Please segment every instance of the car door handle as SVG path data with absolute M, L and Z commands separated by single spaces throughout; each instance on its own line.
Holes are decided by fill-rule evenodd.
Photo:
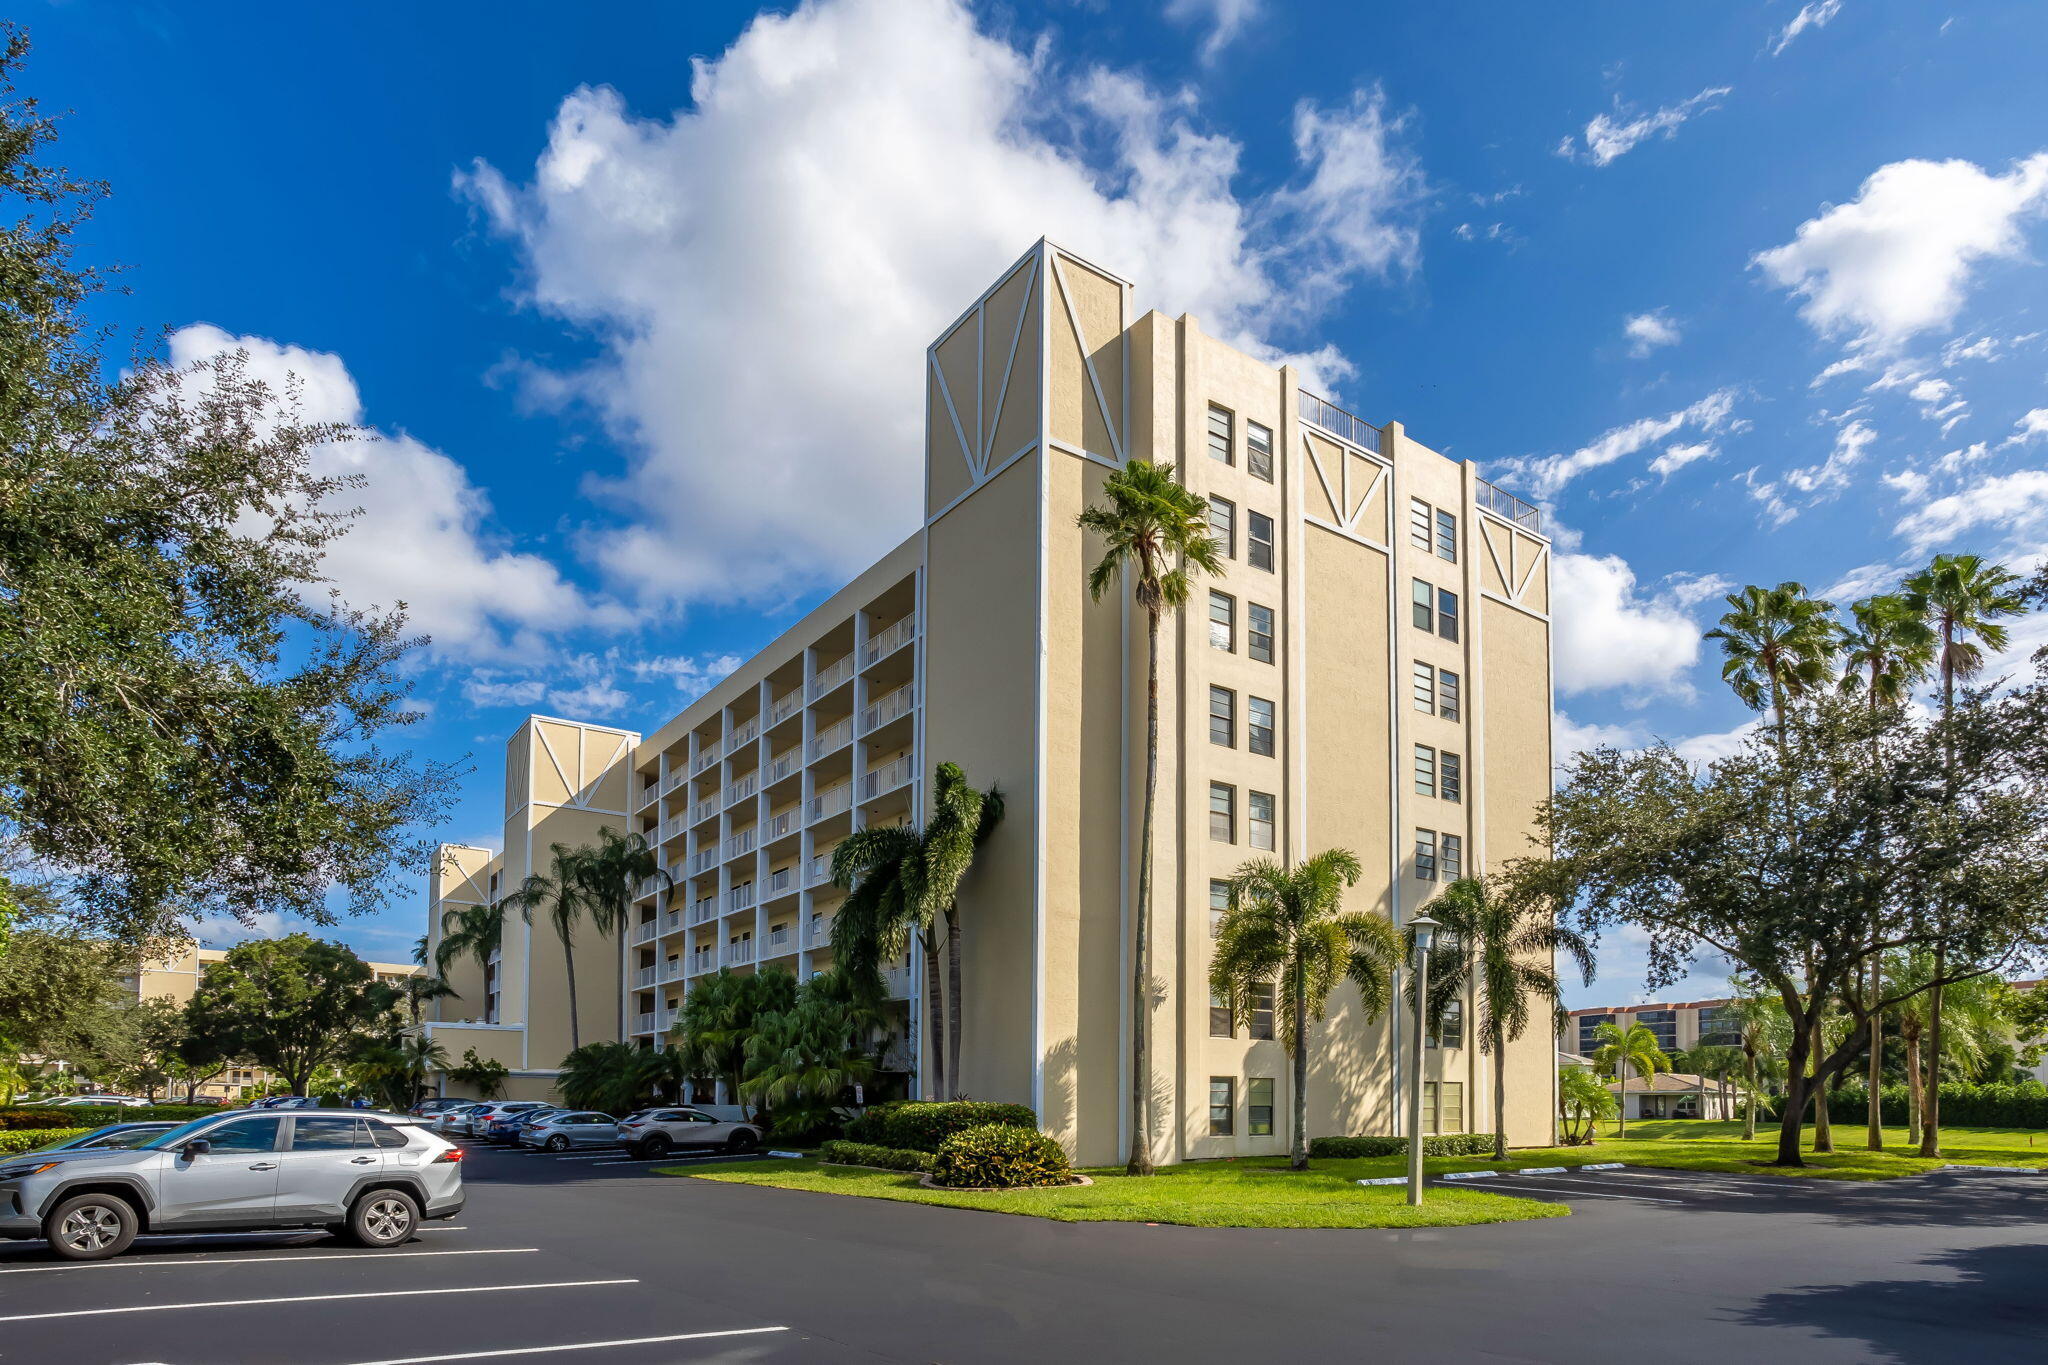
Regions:
M 351 1159 L 351 1164 L 373 1164 L 377 1159 L 369 1156 L 359 1156 Z
M 249 1169 L 256 1171 L 262 1171 L 273 1170 L 277 1168 L 277 1163 L 265 1162 L 252 1164 Z

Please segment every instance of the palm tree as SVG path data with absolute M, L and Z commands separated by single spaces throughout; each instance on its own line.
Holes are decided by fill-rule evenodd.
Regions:
M 1531 1019 L 1531 1001 L 1555 1002 L 1562 991 L 1552 964 L 1559 953 L 1570 958 L 1590 986 L 1595 967 L 1592 947 L 1580 933 L 1557 923 L 1547 909 L 1514 904 L 1502 889 L 1474 876 L 1450 882 L 1426 907 L 1442 927 L 1428 955 L 1429 999 L 1426 1013 L 1433 1031 L 1451 1002 L 1471 993 L 1477 1013 L 1476 1033 L 1484 1053 L 1494 1058 L 1494 1159 L 1506 1160 L 1505 1107 L 1505 1046 L 1523 1035 Z
M 816 1132 L 835 1122 L 841 1104 L 854 1087 L 871 1083 L 878 1069 L 870 1011 L 847 994 L 836 973 L 829 972 L 801 986 L 792 1009 L 763 1018 L 744 1046 L 748 1074 L 744 1086 L 745 1098 L 772 1112 L 778 1134 L 790 1137 Z
M 425 1006 L 432 1001 L 460 998 L 458 994 L 441 978 L 424 974 L 416 974 L 405 978 L 398 989 L 408 1014 L 411 1026 L 416 1030 L 421 1026 Z
M 1953 729 L 1956 681 L 1972 679 L 1982 670 L 1985 646 L 1995 651 L 2006 648 L 2009 633 L 1999 620 L 2022 614 L 2025 608 L 2018 577 L 1999 564 L 1988 563 L 1977 555 L 1941 555 L 1904 584 L 1909 604 L 1937 634 L 1946 786 L 1952 799 L 1954 780 Z M 1943 1047 L 1943 1000 L 1937 991 L 1930 1006 L 1928 1034 L 1929 1072 L 1919 1156 L 1940 1157 L 1940 1065 Z M 1946 946 L 1938 936 L 1934 948 L 1934 977 L 1939 980 L 1946 972 Z
M 410 1103 L 417 1103 L 425 1087 L 425 1076 L 431 1071 L 446 1070 L 450 1063 L 448 1055 L 440 1043 L 424 1033 L 408 1034 L 400 1043 L 398 1049 L 400 1060 L 409 1079 L 411 1095 Z
M 909 825 L 853 830 L 833 851 L 832 878 L 847 894 L 833 917 L 831 928 L 835 965 L 855 981 L 879 990 L 883 966 L 904 956 L 914 934 L 924 954 L 925 1028 L 938 1029 L 942 1005 L 936 925 L 920 916 L 931 908 L 931 899 L 923 894 L 925 871 L 922 836 Z M 945 1048 L 941 1035 L 931 1034 L 932 1082 L 927 1098 L 948 1096 Z
M 1743 1057 L 1745 1092 L 1743 1140 L 1748 1141 L 1755 1137 L 1760 1062 L 1772 1055 L 1788 1023 L 1781 1004 L 1761 994 L 1744 992 L 1727 1007 L 1727 1016 L 1737 1030 L 1740 1040 L 1739 1049 Z
M 977 852 L 1004 815 L 1004 799 L 998 786 L 982 793 L 968 783 L 959 765 L 949 762 L 938 764 L 928 817 L 922 833 L 923 874 L 918 885 L 919 894 L 944 914 L 947 951 L 946 1072 L 956 1090 L 959 1086 L 962 1021 L 962 979 L 958 887 L 973 863 Z M 930 918 L 920 912 L 919 920 Z
M 530 874 L 501 903 L 509 909 L 516 909 L 529 925 L 536 911 L 544 908 L 563 950 L 568 989 L 568 1018 L 572 1053 L 580 1046 L 580 1025 L 572 941 L 578 922 L 587 911 L 598 934 L 608 937 L 623 925 L 623 911 L 610 899 L 592 895 L 593 874 L 590 867 L 593 850 L 556 843 L 550 845 L 550 871 Z
M 599 830 L 597 843 L 584 849 L 577 866 L 592 924 L 600 935 L 613 935 L 626 925 L 641 884 L 651 879 L 657 882 L 665 905 L 675 881 L 660 861 L 658 850 L 638 831 L 619 832 L 607 827 Z
M 1845 693 L 1862 693 L 1871 712 L 1902 705 L 1933 665 L 1937 637 L 1913 604 L 1901 595 L 1879 595 L 1860 600 L 1851 606 L 1852 625 L 1845 633 L 1841 686 Z M 1875 1152 L 1883 1149 L 1880 1093 L 1882 1076 L 1881 1021 L 1873 1019 L 1867 1074 L 1866 1146 Z M 1874 951 L 1869 955 L 1864 986 L 1867 1000 L 1873 1003 L 1882 998 L 1882 954 Z
M 1235 1023 L 1248 1017 L 1254 1000 L 1277 978 L 1286 1007 L 1280 1018 L 1280 1038 L 1293 1063 L 1291 1169 L 1302 1170 L 1308 1166 L 1307 1108 L 1308 1028 L 1310 1017 L 1324 1018 L 1329 994 L 1348 973 L 1356 956 L 1378 964 L 1399 961 L 1401 940 L 1389 921 L 1376 914 L 1343 912 L 1344 893 L 1362 875 L 1358 858 L 1348 850 L 1332 849 L 1312 856 L 1291 869 L 1269 858 L 1242 863 L 1230 882 L 1228 908 L 1218 929 L 1210 974 L 1211 989 L 1225 998 Z M 1379 1012 L 1368 999 L 1370 1015 Z
M 740 975 L 722 968 L 716 973 L 697 982 L 689 992 L 672 1033 L 683 1073 L 692 1076 L 715 1075 L 727 1083 L 733 1103 L 744 1103 L 744 1086 L 747 1075 L 746 1046 L 765 1017 L 789 1011 L 798 993 L 794 976 L 783 970 L 766 970 Z
M 1104 541 L 1104 553 L 1089 574 L 1088 589 L 1098 603 L 1119 581 L 1129 578 L 1136 603 L 1146 615 L 1148 644 L 1146 778 L 1142 818 L 1132 986 L 1132 1144 L 1126 1172 L 1146 1176 L 1152 1172 L 1149 1053 L 1151 892 L 1159 742 L 1159 641 L 1162 616 L 1185 607 L 1195 572 L 1220 573 L 1223 566 L 1219 548 L 1209 533 L 1208 502 L 1175 480 L 1175 466 L 1132 459 L 1103 482 L 1108 506 L 1087 508 L 1077 519 L 1082 529 L 1095 531 Z
M 1647 1076 L 1670 1069 L 1669 1059 L 1659 1046 L 1652 1031 L 1640 1024 L 1632 1024 L 1625 1029 L 1611 1021 L 1596 1025 L 1595 1036 L 1599 1041 L 1592 1058 L 1598 1071 L 1615 1075 L 1619 1084 L 1618 1136 L 1626 1136 L 1626 1086 L 1630 1068 Z
M 445 976 L 451 966 L 465 956 L 473 957 L 481 970 L 487 970 L 491 956 L 501 948 L 507 907 L 500 902 L 452 907 L 443 912 L 441 940 L 434 948 L 434 963 L 437 971 Z

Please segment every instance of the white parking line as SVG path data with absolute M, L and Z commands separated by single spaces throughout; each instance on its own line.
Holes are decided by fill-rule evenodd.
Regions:
M 778 1333 L 790 1330 L 786 1325 L 754 1328 L 699 1332 L 660 1336 L 575 1343 L 559 1345 L 513 1348 L 358 1362 L 354 1365 L 438 1365 L 438 1363 L 629 1346 L 701 1340 Z
M 1742 1191 L 1723 1189 L 1714 1186 L 1682 1183 L 1674 1181 L 1657 1181 L 1641 1187 L 1690 1190 L 1717 1194 L 1727 1197 L 1763 1197 L 1756 1194 Z M 1574 1185 L 1602 1189 L 1613 1189 L 1617 1187 L 1612 1180 L 1598 1181 L 1545 1176 L 1529 1178 L 1544 1184 Z
M 500 1248 L 410 1252 L 381 1252 L 338 1253 L 296 1257 L 277 1255 L 239 1257 L 233 1256 L 173 1260 L 159 1257 L 77 1264 L 46 1265 L 0 1270 L 1 1275 L 57 1271 L 225 1265 L 263 1263 L 287 1263 L 294 1264 L 351 1259 L 376 1259 L 389 1261 L 434 1257 L 537 1253 L 539 1248 Z M 287 1252 L 295 1248 L 279 1248 Z
M 1710 1173 L 1691 1173 L 1667 1170 L 1650 1171 L 1630 1168 L 1610 1173 L 1611 1177 L 1650 1183 L 1665 1183 L 1680 1182 L 1707 1185 L 1718 1187 L 1730 1185 L 1779 1191 L 1835 1182 L 1804 1180 L 1798 1177 L 1774 1178 L 1725 1177 Z
M 1580 1193 L 1552 1189 L 1557 1193 L 1563 1193 L 1573 1198 L 1588 1197 L 1663 1204 L 1680 1205 L 1687 1201 L 1639 1196 L 1590 1192 Z M 1481 1182 L 1473 1181 L 1443 1188 L 1469 1188 L 1477 1186 L 1520 1192 L 1541 1192 L 1550 1186 L 1534 1184 L 1510 1184 L 1506 1182 Z
M 752 1158 L 753 1153 L 729 1153 L 722 1150 L 692 1155 L 674 1154 L 662 1157 L 621 1160 L 600 1160 L 595 1164 L 604 1165 L 631 1164 L 685 1164 L 721 1159 L 737 1159 Z
M 274 1297 L 233 1300 L 141 1305 L 0 1316 L 0 1323 L 4 1323 L 191 1309 L 205 1309 L 244 1306 L 265 1306 L 296 1303 L 519 1291 L 637 1284 L 638 1278 L 612 1279 L 496 1285 L 468 1287 L 382 1291 Z

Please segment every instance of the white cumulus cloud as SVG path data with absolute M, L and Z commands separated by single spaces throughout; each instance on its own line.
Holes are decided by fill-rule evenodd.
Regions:
M 2014 432 L 2001 445 L 2020 445 L 2048 436 L 2048 407 L 2030 409 L 2016 422 Z
M 771 604 L 858 571 L 916 526 L 921 500 L 924 347 L 1041 233 L 1138 282 L 1139 304 L 1195 313 L 1208 331 L 1270 358 L 1354 283 L 1415 268 L 1425 183 L 1377 89 L 1335 107 L 1295 106 L 1296 178 L 1257 198 L 1235 194 L 1240 145 L 1202 125 L 1191 94 L 1158 92 L 1125 71 L 1064 72 L 1046 43 L 1025 52 L 985 32 L 956 0 L 819 0 L 788 13 L 759 15 L 724 53 L 697 61 L 687 108 L 644 116 L 610 88 L 579 88 L 561 103 L 530 177 L 478 162 L 458 182 L 523 263 L 525 300 L 599 342 L 600 358 L 575 374 L 542 374 L 540 392 L 575 395 L 604 417 L 630 454 L 623 478 L 594 487 L 621 523 L 590 534 L 586 547 L 614 580 L 651 600 L 725 599 Z M 1329 348 L 1298 359 L 1325 384 L 1349 367 Z
M 1804 4 L 1793 18 L 1775 36 L 1769 49 L 1772 56 L 1779 55 L 1804 32 L 1821 28 L 1837 16 L 1842 7 L 1842 0 L 1817 0 L 1813 3 Z
M 1710 87 L 1691 97 L 1644 114 L 1633 113 L 1617 96 L 1614 115 L 1598 114 L 1587 123 L 1581 135 L 1567 135 L 1556 148 L 1557 155 L 1604 167 L 1652 136 L 1673 137 L 1680 126 L 1698 113 L 1710 111 L 1731 91 L 1731 87 Z
M 1861 463 L 1878 433 L 1867 423 L 1854 418 L 1840 425 L 1828 457 L 1816 464 L 1788 469 L 1776 479 L 1760 480 L 1753 469 L 1745 476 L 1752 497 L 1762 503 L 1774 526 L 1791 521 L 1802 509 L 1833 497 L 1848 485 L 1852 471 Z
M 1917 554 L 1931 549 L 1954 552 L 1978 547 L 1960 543 L 1967 533 L 1977 540 L 1994 539 L 2001 550 L 2039 551 L 2048 532 L 2048 470 L 2035 469 L 1982 479 L 1954 493 L 1933 500 L 1909 512 L 1896 524 L 1896 533 L 1907 540 Z
M 1628 316 L 1624 325 L 1624 334 L 1630 341 L 1629 352 L 1632 357 L 1642 358 L 1661 347 L 1673 345 L 1681 340 L 1681 329 L 1660 309 L 1652 312 Z
M 1685 675 L 1699 658 L 1702 631 L 1685 608 L 1698 600 L 1688 590 L 1690 579 L 1665 592 L 1645 594 L 1639 590 L 1633 569 L 1619 556 L 1555 552 L 1552 573 L 1553 654 L 1559 692 L 1568 695 L 1621 688 L 1640 697 L 1662 693 L 1689 696 Z
M 1526 457 L 1500 462 L 1501 477 L 1525 482 L 1540 497 L 1552 497 L 1577 476 L 1641 452 L 1684 428 L 1708 434 L 1729 427 L 1737 391 L 1724 387 L 1681 409 L 1658 417 L 1644 418 L 1607 431 L 1594 441 L 1572 452 L 1538 457 Z
M 1653 459 L 1649 467 L 1651 472 L 1668 479 L 1673 473 L 1697 461 L 1715 458 L 1719 453 L 1717 446 L 1711 441 L 1689 443 L 1675 443 L 1666 447 L 1663 453 Z

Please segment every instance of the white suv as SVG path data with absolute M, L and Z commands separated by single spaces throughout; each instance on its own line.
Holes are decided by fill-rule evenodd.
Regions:
M 169 1130 L 142 1147 L 124 1150 L 96 1148 L 40 1151 L 0 1160 L 0 1238 L 47 1238 L 57 1256 L 74 1260 L 95 1260 L 119 1254 L 141 1233 L 322 1227 L 372 1249 L 398 1246 L 411 1239 L 423 1219 L 451 1219 L 464 1207 L 459 1148 L 405 1118 L 344 1110 L 290 1111 L 240 1111 L 198 1119 Z

